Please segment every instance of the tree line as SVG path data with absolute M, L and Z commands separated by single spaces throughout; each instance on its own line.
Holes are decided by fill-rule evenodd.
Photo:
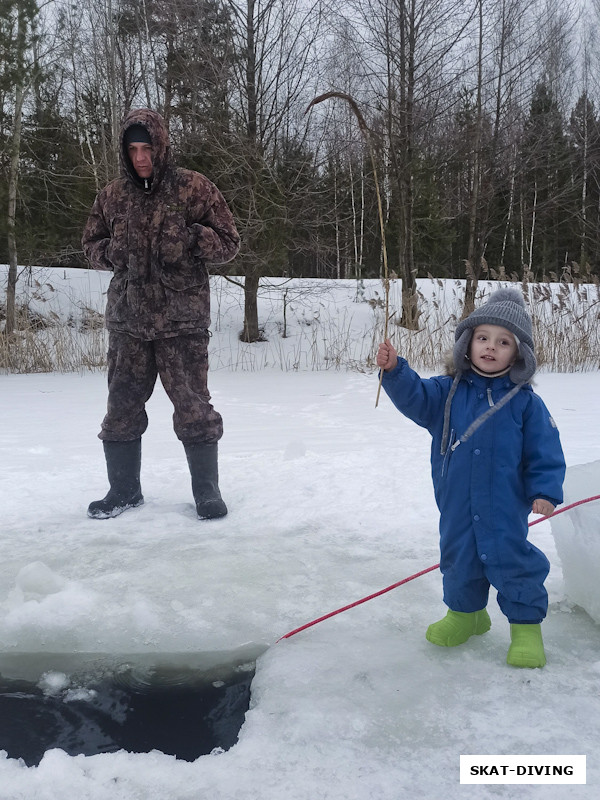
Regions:
M 245 286 L 244 338 L 251 342 L 261 337 L 255 299 L 262 276 L 361 278 L 381 276 L 385 259 L 391 274 L 403 279 L 403 324 L 417 326 L 416 277 L 467 278 L 465 309 L 471 308 L 479 278 L 506 278 L 539 281 L 576 277 L 597 282 L 600 272 L 600 114 L 597 110 L 600 0 L 581 5 L 572 0 L 348 0 L 342 5 L 325 0 L 20 0 L 0 0 L 0 263 L 9 263 L 15 281 L 17 264 L 86 267 L 80 244 L 81 232 L 96 192 L 118 174 L 118 132 L 123 115 L 132 107 L 151 106 L 166 116 L 178 164 L 204 173 L 220 187 L 233 209 L 242 237 L 242 250 L 231 266 Z M 318 106 L 310 102 L 327 91 L 332 95 Z M 351 98 L 367 127 L 363 131 L 351 102 Z M 373 174 L 379 176 L 379 203 Z

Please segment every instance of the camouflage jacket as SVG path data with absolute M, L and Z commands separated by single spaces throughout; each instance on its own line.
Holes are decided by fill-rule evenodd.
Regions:
M 224 264 L 235 256 L 239 248 L 239 238 L 231 212 L 217 187 L 200 173 L 175 167 L 170 160 L 168 132 L 162 117 L 154 111 L 144 109 L 130 112 L 123 123 L 120 140 L 120 151 L 123 176 L 107 185 L 97 196 L 84 230 L 82 242 L 84 252 L 93 268 L 115 272 L 107 291 L 106 328 L 122 331 L 143 339 L 161 338 L 209 328 L 210 322 L 210 297 L 207 264 Z M 137 175 L 123 146 L 124 132 L 134 123 L 145 125 L 150 135 L 153 151 L 153 177 L 146 182 Z

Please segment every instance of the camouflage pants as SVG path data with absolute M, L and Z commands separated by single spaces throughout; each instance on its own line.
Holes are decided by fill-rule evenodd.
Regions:
M 184 443 L 216 443 L 223 434 L 222 416 L 211 405 L 207 382 L 209 336 L 207 332 L 147 341 L 116 331 L 110 331 L 108 353 L 108 393 L 107 413 L 102 423 L 99 439 L 110 441 L 127 441 L 139 438 L 146 430 L 149 421 L 144 406 L 151 396 L 158 376 L 174 407 L 173 426 L 177 437 Z

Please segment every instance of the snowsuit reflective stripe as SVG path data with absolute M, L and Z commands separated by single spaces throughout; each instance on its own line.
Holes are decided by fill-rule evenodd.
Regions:
M 396 407 L 406 416 L 429 431 L 432 436 L 431 459 L 432 476 L 436 500 L 440 513 L 440 568 L 443 574 L 445 603 L 454 611 L 475 612 L 486 606 L 490 583 L 497 589 L 500 608 L 510 621 L 516 623 L 540 623 L 547 613 L 547 594 L 543 585 L 550 565 L 544 554 L 527 539 L 528 529 L 527 521 L 534 498 L 546 498 L 556 505 L 561 504 L 565 465 L 557 429 L 543 401 L 527 384 L 502 408 L 493 415 L 465 442 L 451 448 L 471 423 L 514 386 L 508 377 L 487 378 L 468 371 L 461 379 L 452 403 L 450 422 L 450 445 L 444 455 L 440 453 L 444 407 L 452 382 L 450 375 L 423 379 L 401 358 L 396 369 L 384 374 L 382 385 Z

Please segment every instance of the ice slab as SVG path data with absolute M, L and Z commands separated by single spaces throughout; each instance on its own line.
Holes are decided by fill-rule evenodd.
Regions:
M 551 528 L 562 567 L 566 595 L 569 600 L 583 608 L 596 622 L 600 624 L 600 582 L 599 578 L 600 556 L 600 501 L 594 501 L 576 507 L 551 519 Z M 566 505 L 600 494 L 600 460 L 573 466 L 567 469 L 564 487 L 564 504 Z

